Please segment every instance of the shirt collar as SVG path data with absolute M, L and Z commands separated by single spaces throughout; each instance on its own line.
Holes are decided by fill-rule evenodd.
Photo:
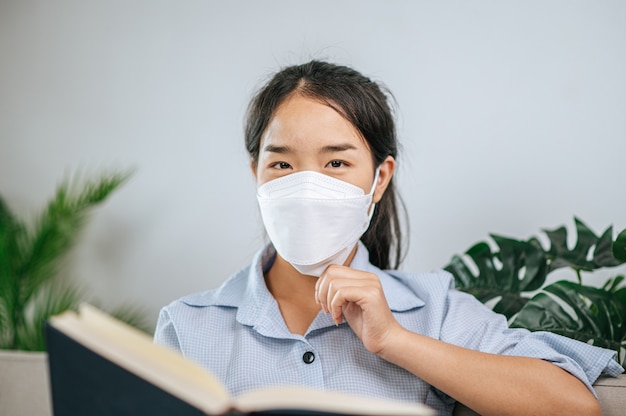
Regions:
M 277 255 L 273 245 L 269 244 L 256 253 L 250 266 L 232 276 L 218 289 L 188 296 L 182 299 L 184 303 L 195 307 L 212 306 L 221 306 L 238 308 L 236 321 L 244 325 L 252 326 L 261 334 L 271 336 L 290 334 L 286 327 L 277 303 L 267 288 L 263 275 L 272 265 Z M 356 269 L 376 274 L 379 278 L 389 306 L 392 312 L 403 312 L 424 306 L 425 302 L 394 276 L 392 271 L 383 271 L 373 265 L 369 262 L 369 254 L 367 248 L 359 240 L 357 251 L 350 267 Z M 319 314 L 312 325 L 309 331 L 335 325 L 329 315 Z

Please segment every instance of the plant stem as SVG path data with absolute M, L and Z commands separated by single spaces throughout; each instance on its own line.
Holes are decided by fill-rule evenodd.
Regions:
M 581 269 L 577 268 L 575 270 L 577 276 L 578 282 L 578 284 L 582 286 L 582 278 Z
M 20 295 L 19 280 L 18 282 L 18 286 L 15 287 L 12 294 L 13 296 L 13 305 L 12 311 L 13 313 L 11 325 L 12 327 L 12 331 L 10 345 L 10 349 L 14 350 L 18 349 L 19 339 L 19 328 L 21 324 L 22 316 L 22 309 L 20 303 Z

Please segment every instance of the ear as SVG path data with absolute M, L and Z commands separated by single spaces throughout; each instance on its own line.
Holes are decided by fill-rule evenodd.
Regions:
M 378 181 L 375 188 L 373 196 L 373 202 L 375 203 L 379 202 L 388 186 L 395 170 L 395 159 L 389 155 L 379 166 L 379 172 Z
M 257 176 L 257 164 L 251 158 L 250 163 L 250 168 L 256 182 Z

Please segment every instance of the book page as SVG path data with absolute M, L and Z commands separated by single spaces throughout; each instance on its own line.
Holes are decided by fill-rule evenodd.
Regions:
M 177 352 L 153 343 L 150 336 L 88 305 L 81 305 L 79 313 L 70 312 L 51 318 L 50 324 L 100 355 L 209 414 L 222 414 L 230 408 L 230 399 L 227 391 L 221 383 L 206 371 Z
M 410 403 L 350 395 L 338 392 L 296 387 L 275 387 L 271 388 L 252 390 L 241 395 L 235 399 L 237 409 L 245 413 L 256 411 L 277 410 L 285 409 L 296 410 L 308 410 L 349 415 L 375 415 L 398 416 L 403 415 L 424 416 L 435 415 L 435 411 L 420 403 Z

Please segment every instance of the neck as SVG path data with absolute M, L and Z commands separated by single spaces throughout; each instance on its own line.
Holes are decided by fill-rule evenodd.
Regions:
M 264 275 L 267 286 L 270 292 L 276 299 L 281 298 L 291 299 L 295 297 L 303 299 L 310 297 L 314 300 L 314 295 L 315 287 L 318 277 L 302 274 L 277 253 L 274 263 L 268 271 Z M 343 265 L 346 266 L 350 265 L 357 251 L 358 245 L 355 245 Z
M 289 263 L 277 254 L 275 262 L 272 266 L 265 274 L 265 278 L 266 284 L 270 292 L 277 300 L 290 299 L 296 302 L 304 301 L 306 305 L 309 298 L 314 303 L 314 297 L 315 285 L 318 278 L 313 276 L 304 275 L 300 273 Z
M 268 289 L 277 302 L 284 320 L 289 330 L 293 333 L 304 335 L 320 310 L 320 306 L 315 301 L 315 286 L 319 277 L 300 274 L 292 265 L 277 254 L 275 261 L 271 268 L 266 272 L 264 277 Z M 343 265 L 349 265 L 354 257 L 357 248 L 356 245 Z
M 302 275 L 289 263 L 277 255 L 275 262 L 272 266 L 265 274 L 265 281 L 268 289 L 277 302 L 282 316 L 285 323 L 290 332 L 297 334 L 304 335 L 319 312 L 321 307 L 315 302 L 315 285 L 318 279 L 313 276 Z

